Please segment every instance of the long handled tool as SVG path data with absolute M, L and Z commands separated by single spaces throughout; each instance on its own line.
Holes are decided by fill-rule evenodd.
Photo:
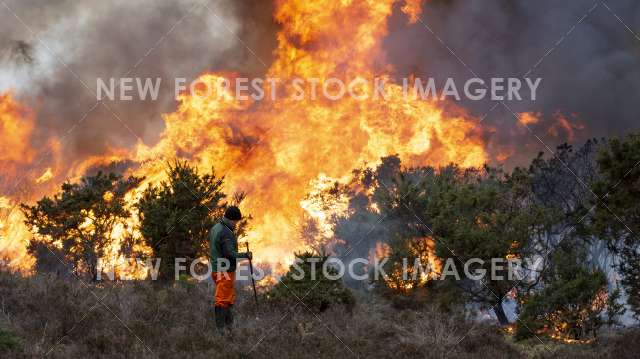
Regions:
M 251 279 L 252 285 L 253 287 L 254 297 L 256 305 L 257 307 L 258 305 L 258 300 L 256 288 L 255 283 L 253 268 L 252 264 L 252 260 L 253 259 L 249 258 L 249 262 Z M 247 252 L 249 252 L 249 243 L 247 242 L 245 242 Z

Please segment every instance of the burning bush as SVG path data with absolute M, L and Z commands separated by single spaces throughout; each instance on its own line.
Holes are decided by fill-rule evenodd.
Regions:
M 422 238 L 414 238 L 404 239 L 398 238 L 390 243 L 389 250 L 388 260 L 384 269 L 387 277 L 384 281 L 385 287 L 396 293 L 406 293 L 423 286 L 439 274 L 441 263 L 435 256 L 434 243 L 432 237 L 424 237 Z
M 296 305 L 302 301 L 306 307 L 315 312 L 321 312 L 333 306 L 338 305 L 345 306 L 349 311 L 355 304 L 355 298 L 349 289 L 345 287 L 341 279 L 332 279 L 339 273 L 327 261 L 329 256 L 307 252 L 296 254 L 296 262 L 292 265 L 287 273 L 267 294 L 267 298 L 272 301 Z M 322 270 L 326 267 L 326 272 Z
M 107 174 L 99 172 L 95 175 L 83 177 L 79 183 L 64 183 L 60 192 L 52 197 L 46 196 L 32 206 L 22 204 L 26 219 L 25 223 L 35 235 L 30 241 L 29 250 L 32 255 L 36 255 L 37 266 L 38 270 L 45 270 L 45 263 L 64 262 L 63 266 L 69 265 L 76 275 L 85 275 L 94 280 L 99 272 L 98 260 L 105 257 L 111 249 L 117 237 L 116 232 L 126 234 L 130 213 L 126 206 L 125 195 L 139 184 L 141 179 L 134 177 L 126 179 L 113 173 Z M 55 260 L 51 260 L 51 256 L 55 256 Z M 63 257 L 57 258 L 58 253 Z
M 621 282 L 628 297 L 628 302 L 636 317 L 640 317 L 640 239 L 637 235 L 640 231 L 640 217 L 638 213 L 638 198 L 640 198 L 640 140 L 640 133 L 629 134 L 625 139 L 612 139 L 599 155 L 598 160 L 600 179 L 593 184 L 593 191 L 597 197 L 591 200 L 595 211 L 593 226 L 594 232 L 607 242 L 609 248 L 620 257 L 618 268 L 622 278 Z
M 383 269 L 386 276 L 378 280 L 375 287 L 380 294 L 391 301 L 392 305 L 397 309 L 417 309 L 430 306 L 438 310 L 449 313 L 454 313 L 463 305 L 462 292 L 449 280 L 442 281 L 438 280 L 442 267 L 440 260 L 435 256 L 434 243 L 432 237 L 412 238 L 407 239 L 397 238 L 389 243 L 385 262 Z
M 414 268 L 407 266 L 410 276 L 399 283 L 395 274 L 401 268 L 405 259 L 413 260 L 419 258 L 423 264 L 436 264 L 436 274 L 442 262 L 447 270 L 447 263 L 455 264 L 454 273 L 463 274 L 464 263 L 472 259 L 482 263 L 472 269 L 493 274 L 491 266 L 494 259 L 525 258 L 531 254 L 536 240 L 558 218 L 556 210 L 547 208 L 535 200 L 529 175 L 525 170 L 515 170 L 511 175 L 490 167 L 464 169 L 455 165 L 437 169 L 429 167 L 405 169 L 398 169 L 387 182 L 376 176 L 378 186 L 374 192 L 382 214 L 386 214 L 389 222 L 396 221 L 397 239 L 389 242 L 392 248 L 389 258 L 390 281 L 386 285 L 402 292 L 428 282 L 429 275 L 413 276 Z M 507 269 L 490 278 L 486 276 L 479 280 L 454 275 L 455 280 L 450 280 L 467 294 L 468 299 L 491 306 L 502 324 L 509 324 L 502 307 L 502 300 L 519 282 L 515 276 L 510 276 Z
M 525 299 L 517 325 L 515 333 L 515 338 L 520 340 L 530 337 L 536 334 L 549 336 L 556 339 L 569 340 L 582 340 L 596 336 L 599 329 L 603 323 L 601 315 L 607 307 L 607 282 L 605 276 L 601 270 L 589 268 L 584 265 L 585 257 L 569 243 L 564 243 L 563 247 L 559 249 L 554 255 L 549 281 L 540 292 L 533 294 Z

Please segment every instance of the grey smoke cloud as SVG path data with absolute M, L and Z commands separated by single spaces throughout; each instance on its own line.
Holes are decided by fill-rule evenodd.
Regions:
M 140 139 L 147 143 L 154 143 L 163 127 L 161 114 L 175 110 L 173 82 L 176 77 L 192 80 L 204 71 L 227 70 L 252 75 L 260 74 L 266 70 L 262 62 L 269 63 L 276 36 L 265 35 L 266 31 L 276 32 L 270 16 L 272 3 L 262 1 L 200 0 L 77 1 L 57 0 L 8 0 L 10 10 L 0 7 L 0 92 L 10 89 L 37 111 L 37 121 L 33 142 L 43 144 L 52 136 L 64 139 L 63 152 L 75 159 L 106 153 L 110 148 L 131 147 Z M 96 102 L 95 96 L 97 79 L 125 76 L 163 79 L 158 101 L 131 101 L 107 103 L 116 115 L 101 105 L 86 115 Z M 255 34 L 255 28 L 261 28 L 260 37 Z M 65 134 L 76 125 L 70 136 Z
M 595 2 L 591 0 L 560 1 L 548 0 L 526 1 L 497 0 L 493 1 L 427 0 L 420 23 L 406 26 L 406 19 L 399 11 L 390 22 L 390 34 L 385 40 L 388 59 L 395 67 L 400 78 L 414 72 L 419 77 L 428 76 L 445 79 L 452 76 L 459 84 L 474 76 L 426 27 L 430 28 L 480 78 L 522 76 L 542 60 L 528 76 L 543 78 L 536 101 L 511 101 L 506 104 L 516 112 L 540 112 L 544 117 L 540 123 L 531 126 L 532 131 L 552 148 L 569 139 L 567 131 L 559 130 L 557 138 L 548 132 L 557 111 L 582 123 L 586 128 L 575 131 L 574 142 L 581 143 L 588 137 L 620 135 L 640 128 L 637 118 L 637 105 L 640 100 L 640 51 L 640 41 L 621 24 L 612 12 L 618 15 L 636 34 L 640 33 L 640 2 L 629 0 Z M 490 136 L 490 146 L 514 146 L 516 150 L 509 163 L 525 164 L 533 153 L 545 149 L 530 132 L 517 124 L 512 114 L 500 104 L 483 120 L 483 127 L 496 130 Z M 459 103 L 478 117 L 484 116 L 496 103 L 489 101 L 469 101 L 464 99 Z

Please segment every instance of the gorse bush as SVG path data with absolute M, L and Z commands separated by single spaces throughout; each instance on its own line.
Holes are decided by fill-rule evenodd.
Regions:
M 350 289 L 346 288 L 341 278 L 333 279 L 339 273 L 327 261 L 329 257 L 308 252 L 296 254 L 296 264 L 292 265 L 289 270 L 266 295 L 269 301 L 295 305 L 301 302 L 307 307 L 315 312 L 321 312 L 333 306 L 339 305 L 351 310 L 355 303 L 355 298 Z M 328 277 L 324 275 L 323 268 L 326 262 L 326 273 Z
M 131 214 L 126 205 L 125 195 L 139 184 L 142 179 L 134 177 L 124 178 L 113 173 L 105 174 L 99 171 L 96 175 L 83 177 L 79 183 L 64 183 L 61 187 L 61 191 L 52 197 L 45 196 L 34 205 L 20 205 L 26 217 L 25 223 L 34 235 L 30 240 L 28 250 L 36 259 L 36 269 L 41 272 L 53 272 L 66 275 L 72 271 L 75 275 L 96 279 L 99 270 L 97 261 L 106 255 L 108 249 L 114 242 L 113 232 L 120 225 L 125 231 L 129 229 L 127 221 Z
M 0 327 L 0 354 L 4 351 L 17 350 L 20 346 L 20 342 L 19 338 L 7 330 Z
M 585 258 L 569 244 L 565 244 L 553 256 L 553 267 L 549 276 L 550 280 L 541 290 L 525 299 L 516 327 L 515 337 L 519 340 L 538 335 L 547 335 L 557 338 L 580 340 L 596 336 L 600 327 L 604 324 L 601 314 L 606 310 L 609 303 L 607 299 L 607 282 L 604 273 L 597 269 L 588 268 L 584 263 Z
M 558 211 L 546 207 L 534 198 L 531 175 L 526 171 L 518 169 L 509 174 L 497 168 L 464 168 L 454 165 L 438 168 L 401 168 L 397 164 L 392 175 L 373 192 L 381 213 L 391 220 L 394 231 L 384 240 L 389 246 L 387 271 L 391 278 L 385 282 L 386 286 L 402 295 L 423 287 L 429 282 L 428 277 L 415 275 L 417 270 L 412 265 L 418 258 L 423 266 L 435 260 L 429 260 L 430 256 L 437 257 L 442 264 L 455 263 L 457 273 L 461 273 L 465 262 L 471 259 L 480 259 L 483 263 L 472 269 L 491 273 L 492 259 L 526 258 L 534 254 L 533 250 L 549 228 L 559 219 Z M 501 324 L 509 323 L 502 306 L 502 299 L 521 282 L 513 276 L 509 276 L 506 268 L 497 276 L 475 280 L 460 277 L 450 281 L 457 286 L 466 299 L 492 308 Z M 408 269 L 408 276 L 401 278 L 404 267 Z M 451 286 L 441 286 L 451 295 Z M 409 266 L 403 264 L 408 260 Z
M 626 292 L 628 304 L 636 317 L 640 319 L 640 236 L 640 209 L 638 205 L 640 194 L 640 132 L 629 135 L 623 139 L 611 139 L 600 153 L 597 161 L 600 175 L 600 179 L 593 184 L 593 191 L 597 197 L 591 201 L 595 210 L 595 214 L 592 227 L 594 233 L 607 242 L 608 246 L 620 259 L 616 267 L 621 275 L 621 283 Z
M 158 185 L 151 185 L 145 189 L 135 206 L 138 211 L 139 221 L 139 227 L 145 245 L 151 248 L 153 257 L 160 258 L 159 278 L 163 280 L 172 279 L 174 274 L 174 258 L 187 258 L 187 267 L 198 257 L 208 256 L 208 246 L 207 233 L 216 220 L 221 217 L 225 207 L 221 201 L 226 197 L 222 191 L 223 179 L 216 177 L 215 173 L 200 174 L 197 168 L 190 165 L 186 162 L 177 161 L 167 165 L 167 180 L 163 181 Z

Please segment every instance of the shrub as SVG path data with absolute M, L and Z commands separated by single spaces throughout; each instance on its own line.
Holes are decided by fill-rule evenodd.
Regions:
M 220 202 L 226 197 L 222 191 L 223 179 L 217 177 L 212 169 L 210 173 L 201 174 L 196 167 L 191 166 L 186 162 L 176 161 L 167 165 L 167 180 L 163 181 L 156 185 L 151 185 L 145 189 L 135 206 L 138 211 L 140 225 L 139 229 L 143 236 L 143 241 L 152 251 L 152 256 L 160 259 L 158 278 L 165 280 L 173 279 L 175 258 L 187 258 L 187 268 L 195 258 L 208 256 L 208 232 L 224 211 L 224 204 Z
M 583 264 L 584 256 L 580 254 L 568 244 L 557 251 L 554 256 L 554 266 L 551 280 L 541 291 L 530 296 L 523 305 L 516 329 L 515 337 L 518 341 L 538 334 L 548 335 L 556 338 L 580 340 L 591 336 L 595 337 L 599 328 L 604 323 L 600 316 L 607 306 L 607 282 L 604 273 L 597 269 L 590 269 Z
M 636 235 L 640 230 L 640 216 L 638 216 L 638 199 L 640 195 L 640 168 L 638 164 L 640 160 L 640 133 L 632 133 L 621 139 L 615 138 L 609 141 L 599 154 L 598 161 L 600 179 L 592 185 L 593 192 L 596 196 L 592 200 L 595 213 L 591 226 L 594 233 L 607 242 L 608 246 L 619 258 L 617 269 L 621 277 L 621 284 L 627 296 L 627 302 L 636 317 L 640 318 L 640 254 L 640 238 Z
M 29 244 L 28 251 L 37 258 L 36 268 L 40 271 L 60 272 L 67 273 L 63 269 L 68 262 L 76 275 L 85 275 L 95 281 L 99 270 L 97 261 L 104 257 L 115 240 L 112 235 L 119 225 L 128 230 L 127 218 L 131 215 L 126 205 L 125 194 L 140 184 L 141 178 L 131 177 L 125 179 L 121 176 L 113 173 L 105 174 L 99 171 L 96 175 L 82 177 L 79 183 L 64 183 L 61 187 L 61 191 L 52 197 L 45 196 L 32 206 L 24 204 L 20 205 L 26 217 L 25 223 L 34 235 Z
M 342 305 L 349 309 L 353 307 L 355 303 L 355 298 L 349 289 L 345 287 L 341 279 L 332 279 L 339 273 L 327 261 L 329 257 L 322 254 L 318 255 L 310 252 L 304 252 L 306 253 L 296 254 L 296 261 L 289 269 L 286 275 L 267 293 L 267 297 L 270 301 L 291 303 L 296 304 L 302 301 L 307 307 L 315 312 L 321 312 L 335 305 Z M 326 272 L 330 278 L 326 276 L 322 269 L 325 265 L 327 269 Z
M 19 348 L 20 343 L 19 339 L 15 335 L 8 331 L 0 327 L 0 352 L 5 351 L 14 350 Z

